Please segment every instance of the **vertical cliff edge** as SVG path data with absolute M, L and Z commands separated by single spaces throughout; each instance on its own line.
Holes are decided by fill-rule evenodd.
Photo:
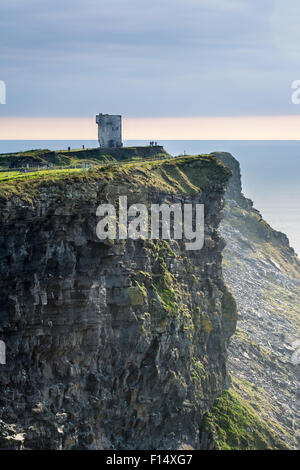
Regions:
M 130 163 L 81 174 L 8 183 L 0 187 L 0 258 L 0 339 L 6 342 L 8 363 L 0 366 L 0 448 L 62 449 L 198 449 L 202 447 L 200 425 L 203 417 L 227 385 L 226 352 L 229 339 L 235 329 L 237 315 L 235 301 L 225 285 L 222 276 L 222 253 L 224 242 L 217 230 L 222 217 L 224 193 L 231 172 L 215 157 L 197 156 L 147 163 Z M 182 241 L 151 240 L 125 240 L 113 243 L 102 243 L 96 236 L 96 208 L 100 203 L 109 202 L 117 205 L 119 195 L 126 195 L 129 203 L 201 203 L 205 205 L 205 245 L 201 251 L 187 251 Z
M 217 399 L 212 411 L 206 416 L 204 428 L 212 446 L 223 449 L 265 449 L 300 448 L 300 371 L 299 367 L 300 321 L 300 260 L 290 246 L 286 235 L 275 230 L 265 221 L 259 211 L 253 207 L 253 203 L 242 194 L 240 164 L 230 153 L 213 153 L 233 172 L 226 194 L 225 214 L 219 229 L 227 243 L 223 255 L 223 271 L 225 280 L 237 302 L 238 312 L 237 329 L 230 342 L 228 367 L 232 377 L 232 388 Z

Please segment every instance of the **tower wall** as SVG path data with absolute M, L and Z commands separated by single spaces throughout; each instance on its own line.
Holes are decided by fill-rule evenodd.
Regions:
M 100 114 L 96 116 L 96 122 L 98 125 L 98 136 L 99 146 L 102 148 L 106 148 L 121 147 L 122 143 L 122 128 L 121 115 L 116 115 Z

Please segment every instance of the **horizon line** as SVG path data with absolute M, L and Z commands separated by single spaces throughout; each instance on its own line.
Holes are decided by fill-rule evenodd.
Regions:
M 226 141 L 231 140 L 276 140 L 280 141 L 289 140 L 300 141 L 300 115 L 272 115 L 260 116 L 253 115 L 249 116 L 229 116 L 151 117 L 134 118 L 130 117 L 123 117 L 122 121 L 123 133 L 122 140 L 222 140 Z M 0 141 L 11 140 L 97 140 L 97 125 L 94 117 L 28 117 L 0 116 Z

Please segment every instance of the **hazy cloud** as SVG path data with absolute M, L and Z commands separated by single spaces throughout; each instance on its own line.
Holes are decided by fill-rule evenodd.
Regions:
M 100 111 L 117 112 L 129 115 L 218 115 L 290 113 L 299 111 L 290 106 L 290 82 L 298 78 L 295 67 L 277 46 L 272 29 L 276 16 L 273 10 L 274 1 L 256 2 L 248 0 L 130 0 L 23 0 L 2 0 L 0 8 L 0 78 L 7 82 L 7 105 L 0 110 L 3 115 L 90 115 Z

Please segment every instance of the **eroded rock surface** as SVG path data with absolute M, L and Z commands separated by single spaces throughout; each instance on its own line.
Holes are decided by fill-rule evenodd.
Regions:
M 229 368 L 232 373 L 234 388 L 260 415 L 271 429 L 277 432 L 283 440 L 293 448 L 299 448 L 300 416 L 300 367 L 297 354 L 300 342 L 300 263 L 285 235 L 272 229 L 263 219 L 259 212 L 253 208 L 251 200 L 245 198 L 241 192 L 240 170 L 238 162 L 229 154 L 218 152 L 217 156 L 232 170 L 233 174 L 227 193 L 226 213 L 221 225 L 221 232 L 227 243 L 224 253 L 223 271 L 225 279 L 237 302 L 239 316 L 237 330 L 230 343 L 229 354 Z
M 58 449 L 168 449 L 200 447 L 199 426 L 203 415 L 226 386 L 226 350 L 229 339 L 235 328 L 236 314 L 235 302 L 223 283 L 221 264 L 224 243 L 217 230 L 222 215 L 224 189 L 229 176 L 229 171 L 214 158 L 190 157 L 160 164 L 139 164 L 94 172 L 91 177 L 66 177 L 64 181 L 28 183 L 1 199 L 0 240 L 1 244 L 0 337 L 7 345 L 7 364 L 0 366 L 0 448 Z M 119 195 L 128 195 L 128 203 L 196 202 L 204 203 L 206 211 L 205 248 L 199 252 L 186 251 L 183 243 L 145 240 L 103 243 L 96 236 L 96 208 L 102 202 L 116 203 Z

